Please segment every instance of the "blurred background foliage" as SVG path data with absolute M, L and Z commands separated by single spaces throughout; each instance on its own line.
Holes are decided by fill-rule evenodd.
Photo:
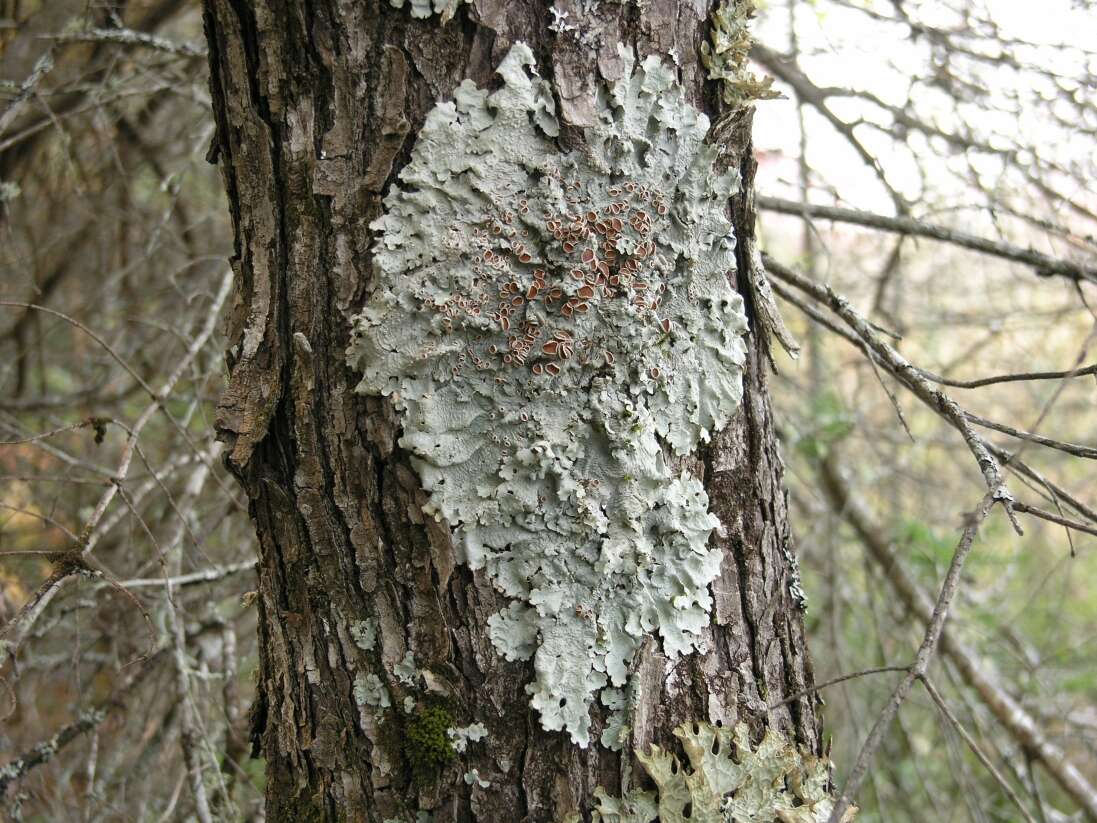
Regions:
M 45 762 L 5 787 L 2 817 L 38 821 L 187 819 L 191 808 L 179 740 L 185 725 L 197 732 L 203 761 L 220 767 L 204 774 L 224 820 L 252 816 L 260 806 L 263 769 L 246 758 L 246 714 L 255 664 L 253 614 L 246 601 L 255 547 L 245 500 L 221 466 L 213 436 L 213 411 L 224 381 L 223 344 L 215 307 L 227 302 L 231 235 L 221 181 L 205 157 L 213 132 L 199 10 L 195 4 L 164 0 L 117 3 L 0 1 L 0 176 L 5 194 L 0 209 L 0 408 L 0 621 L 8 620 L 68 562 L 81 537 L 94 547 L 80 557 L 88 571 L 69 577 L 22 640 L 15 661 L 0 641 L 0 762 L 16 762 L 46 742 Z M 178 688 L 170 615 L 181 617 L 187 689 Z M 97 507 L 111 488 L 118 490 L 100 515 Z M 124 41 L 131 34 L 159 38 L 147 43 Z M 80 730 L 66 745 L 53 736 Z M 131 434 L 147 415 L 127 458 Z M 169 592 L 164 575 L 179 579 Z M 211 579 L 188 582 L 197 571 Z M 193 717 L 184 725 L 185 701 Z
M 1094 262 L 1097 56 L 1090 48 L 1097 18 L 1090 3 L 947 2 L 819 2 L 767 3 L 759 19 L 757 59 L 789 99 L 760 106 L 756 118 L 763 246 L 771 256 L 832 287 L 871 319 L 910 362 L 959 382 L 1024 372 L 1084 370 L 1095 362 L 1093 279 L 1040 276 L 1032 268 L 944 243 L 768 209 L 766 198 L 839 206 L 921 221 L 1091 266 Z M 774 390 L 795 515 L 794 527 L 809 605 L 807 618 L 817 682 L 875 667 L 909 663 L 925 631 L 848 517 L 848 505 L 825 491 L 828 470 L 845 478 L 848 497 L 865 510 L 880 543 L 924 593 L 936 597 L 965 519 L 984 491 L 978 468 L 957 432 L 863 353 L 784 302 L 785 318 L 804 346 L 798 362 L 781 358 Z M 1020 538 L 1000 514 L 983 524 L 948 625 L 982 672 L 1021 705 L 1091 782 L 1097 778 L 1097 537 L 1028 516 Z M 924 691 L 916 689 L 892 726 L 860 798 L 862 820 L 1014 821 L 1023 818 Z M 1092 451 L 1097 420 L 1097 385 L 1091 371 L 1083 376 L 945 388 L 963 409 L 992 421 L 1090 449 L 1084 457 L 984 429 L 988 440 L 1091 508 L 1097 487 Z M 1037 821 L 1089 820 L 960 674 L 954 656 L 941 653 L 929 673 L 953 711 Z M 848 768 L 899 675 L 888 673 L 849 680 L 824 691 L 838 772 Z M 1054 493 L 1033 477 L 1012 471 L 1006 479 L 1017 499 L 1057 506 Z
M 261 820 L 263 765 L 249 756 L 247 713 L 256 661 L 250 592 L 255 541 L 242 495 L 221 465 L 211 423 L 224 375 L 219 314 L 229 303 L 231 229 L 216 168 L 205 161 L 212 132 L 199 8 L 181 0 L 0 0 L 0 626 L 0 812 L 15 821 L 168 821 L 194 814 L 188 774 L 199 773 L 220 820 Z M 1017 498 L 1090 524 L 1097 499 L 1095 464 L 1094 281 L 1086 276 L 1038 276 L 1033 267 L 932 240 L 789 212 L 778 200 L 839 206 L 922 221 L 1092 267 L 1095 258 L 1097 93 L 1096 16 L 1090 2 L 1050 1 L 1039 8 L 1009 0 L 773 0 L 760 8 L 755 59 L 786 99 L 760 104 L 755 119 L 762 246 L 774 258 L 847 297 L 909 361 L 946 379 L 962 381 L 1022 372 L 1082 370 L 1070 376 L 946 389 L 968 413 L 1056 440 L 1054 448 L 988 428 L 986 439 L 1028 466 L 1007 476 Z M 797 360 L 778 352 L 772 393 L 786 462 L 817 682 L 876 667 L 909 665 L 925 626 L 899 592 L 896 574 L 935 597 L 966 517 L 985 492 L 977 466 L 957 433 L 878 364 L 782 297 L 782 314 L 803 348 Z M 1050 823 L 1090 819 L 963 675 L 974 664 L 1031 717 L 1091 784 L 1097 776 L 1097 537 L 1025 516 L 1023 538 L 997 513 L 982 527 L 948 626 L 970 660 L 941 653 L 930 670 L 943 699 L 1035 820 Z M 861 821 L 1012 821 L 1023 817 L 925 691 L 916 689 L 891 728 L 860 798 Z M 839 783 L 899 675 L 887 672 L 849 679 L 821 691 Z

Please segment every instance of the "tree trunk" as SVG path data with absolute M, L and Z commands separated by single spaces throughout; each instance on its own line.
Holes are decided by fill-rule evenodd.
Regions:
M 437 13 L 423 20 L 382 0 L 283 2 L 275 0 L 205 0 L 216 130 L 210 158 L 221 162 L 235 231 L 236 300 L 229 319 L 231 381 L 220 406 L 218 424 L 229 447 L 227 461 L 248 495 L 258 537 L 260 659 L 252 745 L 267 759 L 267 818 L 270 822 L 415 820 L 415 810 L 431 811 L 434 821 L 549 821 L 592 808 L 594 789 L 644 781 L 633 752 L 675 743 L 671 731 L 682 722 L 702 720 L 776 728 L 818 753 L 819 721 L 812 696 L 767 708 L 811 686 L 778 451 L 766 384 L 766 341 L 756 326 L 747 279 L 754 222 L 749 108 L 735 114 L 723 158 L 742 172 L 743 190 L 730 204 L 738 241 L 736 282 L 750 317 L 742 405 L 732 421 L 690 462 L 724 528 L 710 539 L 723 555 L 704 651 L 668 660 L 655 637 L 646 641 L 630 665 L 643 684 L 624 751 L 574 744 L 566 733 L 545 731 L 524 687 L 535 677 L 530 661 L 506 662 L 489 641 L 487 619 L 508 604 L 482 573 L 456 561 L 450 529 L 421 513 L 428 500 L 407 452 L 397 444 L 401 421 L 391 402 L 353 392 L 361 376 L 346 363 L 352 321 L 370 291 L 374 221 L 428 111 L 468 77 L 481 87 L 498 88 L 493 72 L 515 41 L 528 43 L 556 97 L 564 147 L 575 148 L 598 80 L 622 43 L 640 54 L 675 54 L 688 101 L 713 115 L 718 103 L 697 58 L 711 9 L 704 0 L 651 0 L 647 3 L 558 0 L 568 17 L 554 28 L 548 0 L 472 0 L 445 23 Z M 408 741 L 436 731 L 432 718 L 444 725 L 484 724 L 488 735 L 425 777 Z M 396 718 L 406 697 L 421 721 L 383 721 L 355 695 L 357 673 L 380 671 Z M 410 651 L 440 714 L 424 713 L 424 698 L 388 674 Z M 376 648 L 362 633 L 366 616 L 379 626 Z M 593 731 L 601 730 L 606 709 L 594 703 Z

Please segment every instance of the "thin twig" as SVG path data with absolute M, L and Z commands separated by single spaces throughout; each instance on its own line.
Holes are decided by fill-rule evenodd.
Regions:
M 890 217 L 852 209 L 792 201 L 774 197 L 758 196 L 756 202 L 760 208 L 785 214 L 800 216 L 806 219 L 817 217 L 906 235 L 930 238 L 996 257 L 1032 266 L 1040 276 L 1060 275 L 1073 279 L 1082 279 L 1097 282 L 1097 264 L 1076 262 L 1048 256 L 1036 251 L 1005 243 L 992 241 L 907 217 Z
M 155 35 L 130 29 L 108 29 L 94 28 L 79 31 L 54 34 L 40 35 L 41 38 L 60 43 L 92 43 L 102 42 L 143 47 L 184 57 L 204 57 L 208 51 L 202 44 L 181 42 Z
M 923 375 L 928 379 L 939 384 L 957 388 L 972 389 L 998 384 L 1014 382 L 1028 382 L 1069 379 L 1093 375 L 1097 375 L 1097 363 L 1082 368 L 1062 371 L 1024 372 L 992 376 L 970 380 L 962 380 L 945 377 L 925 369 L 921 369 Z
M 53 429 L 42 433 L 12 440 L 0 441 L 0 446 L 7 446 L 27 444 L 50 438 L 63 433 L 94 426 L 98 428 L 112 422 L 110 419 L 89 418 L 78 422 Z
M 771 704 L 766 708 L 771 711 L 806 696 L 840 683 L 870 675 L 892 672 L 906 672 L 909 667 L 901 666 L 882 666 L 863 670 L 838 676 L 788 696 L 778 702 Z
M 248 560 L 224 566 L 210 568 L 199 571 L 167 578 L 138 578 L 124 581 L 120 583 L 128 588 L 176 586 L 177 587 L 214 582 L 244 571 L 255 569 L 255 560 Z
M 1021 502 L 1014 502 L 1014 510 L 1020 513 L 1024 513 L 1065 527 L 1069 530 L 1074 530 L 1097 536 L 1097 528 L 1076 521 Z
M 0 134 L 3 134 L 6 129 L 22 108 L 25 103 L 34 93 L 35 88 L 52 69 L 54 65 L 52 49 L 49 49 L 39 57 L 29 76 L 24 80 L 14 98 L 0 115 Z
M 924 673 L 921 678 L 921 682 L 940 711 L 991 775 L 1009 799 L 1021 813 L 1027 823 L 1037 823 L 1011 786 L 1000 773 L 954 714 L 930 680 Z
M 1003 433 L 1015 438 L 1040 445 L 1078 457 L 1089 459 L 1097 459 L 1097 448 L 1088 446 L 1061 441 L 990 420 L 974 413 L 963 411 L 966 419 L 978 426 Z
M 980 527 L 999 498 L 991 490 L 982 499 L 978 505 L 966 518 L 966 523 L 944 579 L 921 645 L 910 668 L 893 691 L 886 704 L 881 710 L 858 755 L 827 823 L 841 823 L 866 776 L 874 758 L 894 717 L 908 696 L 915 682 L 925 674 L 936 650 L 953 600 L 959 589 L 962 570 Z
M 187 514 L 181 513 L 171 537 L 163 549 L 157 546 L 165 572 L 164 603 L 171 644 L 177 695 L 181 706 L 180 729 L 180 744 L 195 803 L 195 813 L 200 823 L 213 823 L 213 816 L 203 774 L 203 760 L 200 755 L 200 716 L 190 689 L 189 665 L 187 661 L 185 627 L 175 595 L 173 577 L 178 577 L 182 559 L 182 542 L 187 529 Z M 194 506 L 210 474 L 209 463 L 221 453 L 221 443 L 213 443 L 209 450 L 210 461 L 202 461 L 188 482 L 180 502 L 185 508 Z M 224 775 L 219 769 L 216 773 L 224 791 Z M 211 747 L 206 739 L 206 749 Z

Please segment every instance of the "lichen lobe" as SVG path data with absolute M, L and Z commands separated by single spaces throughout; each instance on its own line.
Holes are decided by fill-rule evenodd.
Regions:
M 596 805 L 592 812 L 593 823 L 787 823 L 826 823 L 834 808 L 834 800 L 828 790 L 830 782 L 829 762 L 796 749 L 781 733 L 769 729 L 756 747 L 751 744 L 747 725 L 740 723 L 732 730 L 702 722 L 684 724 L 675 730 L 689 763 L 686 768 L 673 753 L 653 745 L 648 753 L 636 752 L 639 761 L 657 787 L 657 791 L 633 790 L 620 797 L 609 796 L 601 787 L 595 791 Z M 851 823 L 858 810 L 852 806 L 842 815 L 842 823 Z M 576 823 L 582 818 L 576 813 L 565 819 L 565 823 Z
M 727 281 L 734 264 L 734 239 L 724 210 L 739 181 L 735 173 L 715 174 L 713 150 L 703 143 L 709 121 L 685 102 L 673 70 L 652 56 L 637 67 L 625 51 L 626 74 L 598 94 L 598 123 L 585 129 L 586 150 L 560 153 L 552 138 L 559 132 L 550 88 L 536 73 L 529 48 L 519 42 L 498 68 L 505 84 L 490 94 L 467 81 L 429 113 L 407 164 L 375 224 L 374 293 L 356 320 L 349 361 L 363 373 L 359 392 L 390 397 L 403 417 L 402 447 L 408 450 L 430 500 L 426 511 L 450 524 L 464 561 L 514 601 L 488 622 L 494 646 L 509 660 L 534 659 L 535 682 L 526 687 L 546 729 L 566 729 L 582 747 L 589 743 L 589 708 L 599 688 L 626 685 L 629 662 L 646 634 L 657 634 L 670 657 L 696 650 L 713 604 L 708 587 L 719 571 L 720 555 L 707 541 L 717 525 L 701 482 L 673 464 L 726 424 L 741 401 L 745 321 L 741 299 Z
M 780 98 L 781 94 L 772 89 L 773 77 L 757 77 L 748 68 L 749 53 L 754 41 L 750 31 L 750 23 L 756 12 L 754 0 L 724 0 L 712 10 L 711 21 L 710 41 L 701 45 L 701 59 L 710 79 L 719 83 L 721 88 L 721 96 L 729 111 L 735 111 L 756 101 Z

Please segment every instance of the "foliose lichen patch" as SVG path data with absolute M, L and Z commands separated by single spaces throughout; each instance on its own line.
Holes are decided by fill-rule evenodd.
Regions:
M 488 734 L 487 728 L 481 723 L 477 722 L 464 727 L 451 728 L 446 730 L 455 751 L 461 755 L 465 752 L 470 742 L 478 742 L 484 740 Z
M 769 729 L 757 747 L 751 745 L 747 725 L 739 724 L 732 730 L 701 722 L 684 724 L 675 731 L 690 764 L 686 769 L 674 754 L 654 745 L 648 753 L 636 752 L 641 764 L 657 786 L 657 792 L 634 790 L 621 797 L 612 797 L 600 788 L 595 791 L 597 806 L 592 811 L 593 823 L 798 823 L 826 823 L 835 805 L 829 791 L 829 762 L 798 750 L 778 732 Z M 852 806 L 842 817 L 843 823 L 852 821 L 858 809 Z M 577 823 L 582 818 L 577 813 L 565 819 L 565 823 Z
M 391 698 L 388 690 L 377 675 L 373 674 L 358 673 L 355 678 L 354 695 L 357 705 L 384 709 L 391 706 Z
M 742 302 L 726 278 L 735 265 L 733 232 L 724 210 L 739 181 L 735 172 L 714 173 L 714 151 L 703 143 L 709 121 L 686 102 L 673 70 L 652 56 L 638 66 L 622 47 L 625 76 L 598 93 L 598 123 L 585 129 L 586 149 L 562 154 L 553 141 L 559 130 L 551 89 L 536 73 L 531 49 L 519 42 L 498 68 L 504 85 L 492 94 L 467 81 L 429 113 L 408 163 L 375 224 L 374 293 L 356 320 L 349 361 L 364 374 L 358 392 L 391 397 L 403 420 L 402 440 L 430 498 L 427 513 L 450 524 L 464 561 L 514 601 L 489 620 L 490 639 L 507 660 L 534 659 L 535 679 L 527 688 L 547 730 L 566 729 L 580 746 L 589 744 L 589 708 L 599 688 L 626 685 L 629 661 L 646 635 L 657 634 L 670 658 L 696 650 L 713 604 L 708 587 L 719 572 L 720 554 L 706 544 L 717 524 L 701 482 L 674 464 L 727 422 L 741 401 L 745 321 Z
M 750 29 L 750 23 L 756 12 L 754 0 L 724 0 L 712 11 L 710 41 L 701 44 L 701 60 L 707 71 L 709 78 L 720 83 L 722 100 L 732 111 L 758 100 L 776 99 L 782 95 L 771 88 L 773 77 L 758 77 L 747 69 L 750 49 L 754 41 Z
M 366 618 L 368 619 L 353 622 L 350 627 L 350 632 L 357 647 L 364 651 L 372 651 L 376 644 L 378 629 L 377 619 L 373 618 Z
M 610 711 L 599 740 L 602 746 L 613 751 L 621 751 L 628 742 L 631 731 L 631 715 L 634 708 L 639 703 L 640 691 L 638 678 L 634 675 L 629 678 L 627 689 L 621 689 L 610 687 L 602 689 L 599 701 Z
M 411 15 L 416 18 L 423 19 L 428 18 L 434 13 L 440 14 L 442 24 L 451 19 L 456 13 L 458 6 L 470 0 L 410 0 Z M 388 0 L 391 6 L 398 9 L 404 8 L 409 0 Z

